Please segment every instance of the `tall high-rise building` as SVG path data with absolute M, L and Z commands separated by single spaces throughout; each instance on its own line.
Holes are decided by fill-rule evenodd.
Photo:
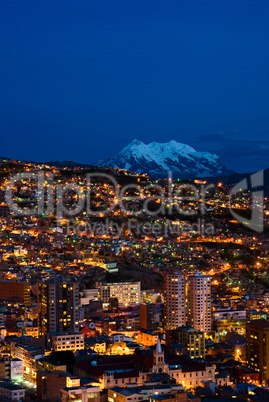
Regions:
M 246 327 L 246 355 L 247 363 L 248 367 L 255 371 L 260 373 L 260 380 L 262 384 L 267 387 L 269 379 L 269 321 L 267 320 L 261 319 L 247 322 Z
M 64 331 L 79 332 L 79 284 L 76 282 L 49 280 L 47 281 L 43 281 L 39 283 L 38 305 L 39 309 L 39 335 L 43 336 L 50 332 L 62 332 Z
M 168 330 L 176 329 L 177 327 L 185 325 L 186 314 L 185 309 L 185 276 L 180 272 L 174 272 L 165 274 L 164 281 L 164 311 L 165 329 Z
M 211 277 L 204 275 L 200 273 L 197 273 L 188 277 L 187 286 L 187 296 L 188 318 L 188 325 L 199 331 L 207 332 L 211 330 Z

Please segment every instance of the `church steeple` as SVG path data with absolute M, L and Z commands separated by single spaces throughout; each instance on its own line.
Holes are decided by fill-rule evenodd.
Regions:
M 160 340 L 159 337 L 156 345 L 156 354 L 161 354 L 162 353 L 162 349 Z
M 166 372 L 168 367 L 165 363 L 164 358 L 164 352 L 161 345 L 160 339 L 158 339 L 156 346 L 156 348 L 153 354 L 153 372 L 157 372 L 159 373 Z

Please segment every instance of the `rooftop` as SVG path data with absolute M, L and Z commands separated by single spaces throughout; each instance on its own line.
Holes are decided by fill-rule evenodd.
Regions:
M 12 391 L 23 390 L 24 388 L 17 385 L 9 381 L 0 381 L 0 388 L 4 388 L 4 389 Z
M 111 389 L 111 390 L 120 394 L 124 396 L 131 396 L 131 395 L 139 393 L 135 389 L 131 389 L 120 387 L 114 387 L 112 388 Z
M 250 321 L 247 323 L 248 326 L 249 324 L 258 328 L 269 328 L 269 320 L 261 319 L 256 320 Z

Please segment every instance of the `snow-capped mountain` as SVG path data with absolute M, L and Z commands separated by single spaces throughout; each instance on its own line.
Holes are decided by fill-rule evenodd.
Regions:
M 173 140 L 167 143 L 163 143 L 153 142 L 147 145 L 141 141 L 133 140 L 130 144 L 113 157 L 99 161 L 94 165 L 102 167 L 110 167 L 124 169 L 140 173 L 146 173 L 152 177 L 167 177 L 168 171 L 172 171 L 173 178 L 190 178 L 216 176 L 223 176 L 231 173 L 221 161 L 217 155 L 206 152 L 198 152 L 193 148 L 185 144 L 179 143 Z

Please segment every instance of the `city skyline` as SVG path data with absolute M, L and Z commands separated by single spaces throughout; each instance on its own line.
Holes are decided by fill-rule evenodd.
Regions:
M 0 400 L 64 402 L 201 402 L 239 399 L 254 402 L 269 402 L 269 157 L 268 73 L 269 69 L 269 3 L 265 0 L 217 0 L 128 1 L 58 0 L 43 2 L 14 0 L 0 2 L 0 128 L 1 132 L 0 181 Z
M 1 87 L 0 108 L 2 143 L 1 156 L 22 160 L 44 161 L 57 160 L 70 160 L 80 163 L 91 163 L 110 157 L 136 138 L 147 143 L 154 141 L 163 142 L 174 140 L 193 146 L 196 150 L 216 153 L 230 169 L 240 172 L 248 172 L 268 168 L 268 73 L 269 61 L 268 53 L 269 33 L 267 19 L 269 8 L 268 2 L 238 1 L 172 2 L 165 6 L 159 1 L 128 3 L 120 1 L 112 3 L 105 1 L 101 3 L 81 2 L 75 6 L 68 0 L 64 5 L 59 2 L 47 2 L 45 6 L 31 2 L 2 2 L 0 15 L 1 33 L 0 45 L 2 57 L 0 80 Z

